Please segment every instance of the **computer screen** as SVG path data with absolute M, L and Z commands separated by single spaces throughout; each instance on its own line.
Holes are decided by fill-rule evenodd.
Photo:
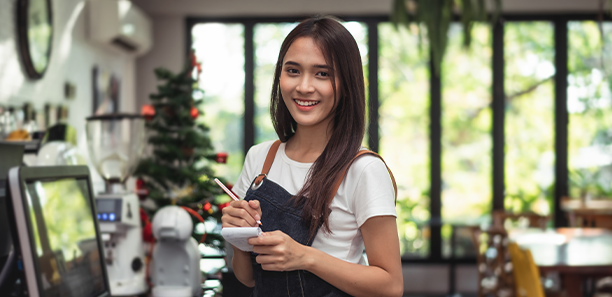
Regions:
M 17 144 L 4 142 L 0 142 L 0 292 L 4 292 L 0 295 L 4 297 L 3 293 L 12 288 L 11 284 L 14 284 L 16 280 L 13 273 L 17 265 L 17 257 L 13 245 L 11 227 L 9 218 L 12 213 L 9 209 L 9 203 L 10 195 L 8 195 L 8 172 L 10 168 L 21 165 L 24 153 L 24 146 Z
M 5 263 L 4 258 L 8 256 L 12 248 L 12 237 L 9 226 L 7 207 L 7 182 L 8 172 L 10 168 L 21 165 L 24 152 L 24 146 L 10 143 L 0 143 L 0 269 L 4 268 L 2 263 Z
M 86 166 L 54 166 L 50 167 L 19 167 L 11 169 L 9 173 L 10 190 L 15 214 L 14 216 L 27 286 L 30 296 L 55 297 L 94 297 L 109 296 L 108 279 L 104 263 L 99 230 L 95 217 L 96 213 L 90 184 L 89 171 Z

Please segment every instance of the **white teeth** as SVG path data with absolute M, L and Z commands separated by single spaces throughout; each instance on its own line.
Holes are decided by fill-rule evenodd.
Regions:
M 294 100 L 298 105 L 303 106 L 310 106 L 315 105 L 319 103 L 319 101 L 308 101 Z

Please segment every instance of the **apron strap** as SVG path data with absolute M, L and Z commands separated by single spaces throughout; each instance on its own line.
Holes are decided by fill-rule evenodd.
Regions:
M 360 150 L 354 158 L 347 164 L 336 182 L 334 186 L 333 193 L 332 191 L 334 197 L 345 176 L 348 169 L 356 159 L 365 154 L 370 154 L 375 156 L 381 159 L 385 165 L 387 169 L 393 184 L 395 196 L 395 200 L 397 200 L 397 187 L 395 179 L 391 171 L 382 157 L 374 152 L 367 150 Z M 266 157 L 261 173 L 257 176 L 254 182 L 256 186 L 260 184 L 267 175 L 275 158 L 276 154 L 281 143 L 281 140 L 276 140 L 271 146 Z
M 275 158 L 276 153 L 281 143 L 281 141 L 280 140 L 276 140 L 272 145 L 269 150 L 267 155 L 262 169 L 261 174 L 258 175 L 254 182 L 256 186 L 260 184 L 269 171 L 273 162 Z
M 375 156 L 381 159 L 385 165 L 388 171 L 388 172 L 393 184 L 395 196 L 395 201 L 397 201 L 397 187 L 395 179 L 391 171 L 384 160 L 381 156 L 372 151 L 366 150 L 360 150 L 352 160 L 347 164 L 336 182 L 334 186 L 333 195 L 335 196 L 345 176 L 348 169 L 356 159 L 363 155 L 370 154 Z

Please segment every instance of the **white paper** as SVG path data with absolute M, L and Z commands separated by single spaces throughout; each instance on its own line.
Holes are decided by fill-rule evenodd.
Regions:
M 243 251 L 253 251 L 253 245 L 248 244 L 248 239 L 254 237 L 260 236 L 262 232 L 261 227 L 228 227 L 226 228 L 222 228 L 221 234 L 225 240 L 234 246 Z

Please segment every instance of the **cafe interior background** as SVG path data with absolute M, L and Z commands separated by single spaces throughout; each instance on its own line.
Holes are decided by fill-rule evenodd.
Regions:
M 105 8 L 91 9 L 102 0 L 29 1 L 51 5 L 49 51 L 44 48 L 25 49 L 20 43 L 21 19 L 16 16 L 22 0 L 1 0 L 0 5 L 0 105 L 4 137 L 21 128 L 34 136 L 60 122 L 75 129 L 74 147 L 90 167 L 85 126 L 87 116 L 116 112 L 151 115 L 150 97 L 162 82 L 153 73 L 159 66 L 178 74 L 186 64 L 194 67 L 200 92 L 193 95 L 202 102 L 194 121 L 207 125 L 215 154 L 228 157 L 208 163 L 216 176 L 230 183 L 238 177 L 246 150 L 253 144 L 276 138 L 267 111 L 273 68 L 283 38 L 301 18 L 320 13 L 338 15 L 356 39 L 362 55 L 369 108 L 365 145 L 380 153 L 393 171 L 399 187 L 397 209 L 406 296 L 476 296 L 488 279 L 480 267 L 489 250 L 474 238 L 474 226 L 485 229 L 495 224 L 492 213 L 501 212 L 519 214 L 500 224 L 505 228 L 522 228 L 536 214 L 545 228 L 581 226 L 571 214 L 571 205 L 612 202 L 612 2 L 595 0 L 524 0 L 502 1 L 498 11 L 495 1 L 485 1 L 488 21 L 473 22 L 470 46 L 465 48 L 462 15 L 455 15 L 447 31 L 447 46 L 438 64 L 423 25 L 394 26 L 390 21 L 395 1 L 341 0 L 231 0 L 225 1 L 203 0 L 119 0 L 118 11 L 137 11 L 136 25 L 116 16 L 106 17 Z M 211 247 L 201 247 L 201 268 L 208 280 L 231 279 L 231 272 L 225 267 L 224 252 Z M 543 274 L 541 287 L 563 289 L 563 275 L 553 273 L 552 281 Z M 105 29 L 122 27 L 115 33 L 131 35 L 127 43 L 103 36 Z M 104 182 L 94 168 L 90 169 L 95 193 L 104 187 Z M 596 292 L 599 278 L 590 278 L 581 286 L 584 292 Z M 218 233 L 218 225 L 207 223 L 193 228 Z M 125 185 L 130 190 L 138 190 L 137 179 L 132 176 Z M 209 290 L 221 295 L 223 281 L 210 285 Z M 38 55 L 28 67 L 24 52 Z M 226 197 L 211 201 L 216 212 Z M 409 10 L 414 11 L 414 1 L 407 1 Z M 193 65 L 189 50 L 196 54 Z

